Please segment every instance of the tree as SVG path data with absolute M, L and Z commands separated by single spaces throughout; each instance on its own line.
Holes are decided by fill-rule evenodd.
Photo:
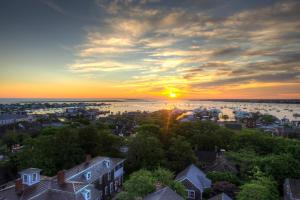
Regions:
M 172 137 L 170 146 L 167 152 L 168 164 L 169 168 L 175 171 L 179 171 L 183 169 L 188 165 L 196 161 L 196 158 L 192 149 L 192 147 L 189 142 L 185 141 L 184 138 L 185 137 L 179 136 L 173 138 Z
M 140 168 L 145 168 L 149 169 L 157 167 L 164 164 L 165 160 L 164 151 L 161 144 L 157 138 L 150 136 L 141 135 L 137 134 L 137 136 L 132 138 L 129 142 L 129 150 L 127 156 L 127 163 L 130 170 L 134 170 Z
M 212 171 L 214 172 L 209 172 L 207 173 L 207 177 L 211 179 L 213 183 L 222 181 L 226 181 L 237 185 L 239 184 L 239 180 L 237 176 L 235 174 L 228 172 L 222 172 Z
M 138 197 L 143 197 L 152 192 L 155 190 L 157 185 L 159 185 L 162 187 L 168 186 L 171 188 L 178 194 L 185 198 L 186 196 L 186 192 L 185 188 L 181 183 L 174 180 L 173 177 L 173 173 L 167 169 L 161 168 L 160 167 L 152 171 L 142 169 L 131 174 L 129 178 L 124 184 L 124 192 L 118 195 L 116 199 L 121 200 L 132 200 Z
M 237 200 L 268 200 L 272 199 L 273 200 L 277 200 L 279 199 L 279 195 L 276 182 L 270 177 L 265 176 L 264 172 L 263 174 L 257 167 L 255 169 L 254 167 L 254 172 L 253 179 L 249 182 L 242 185 L 240 189 L 241 189 L 237 196 Z
M 95 128 L 91 126 L 89 126 L 79 129 L 78 138 L 78 142 L 83 150 L 84 150 L 86 154 L 90 154 L 90 155 L 94 156 L 99 154 L 99 143 L 100 138 Z
M 139 171 L 132 173 L 129 178 L 124 184 L 124 188 L 127 193 L 131 196 L 136 197 L 143 197 L 152 192 L 155 190 L 155 179 L 150 171 L 146 170 L 139 170 Z
M 221 193 L 225 193 L 229 196 L 233 198 L 234 198 L 235 194 L 237 191 L 237 187 L 233 184 L 229 182 L 225 181 L 218 181 L 220 182 L 215 182 L 213 185 L 213 186 L 211 190 L 211 195 L 214 196 Z

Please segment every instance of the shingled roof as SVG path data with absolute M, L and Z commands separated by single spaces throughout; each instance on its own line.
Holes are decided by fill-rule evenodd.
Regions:
M 184 200 L 184 199 L 171 189 L 169 187 L 165 187 L 161 189 L 148 195 L 143 199 L 145 200 Z
M 209 188 L 211 185 L 211 180 L 207 178 L 205 173 L 203 172 L 197 167 L 193 164 L 191 164 L 191 165 L 177 175 L 176 178 L 177 181 L 181 181 L 185 179 L 187 179 L 196 187 L 202 192 L 205 190 L 203 189 Z
M 84 188 L 87 189 L 87 188 L 91 191 L 92 195 L 96 195 L 99 196 L 99 192 L 91 183 L 98 179 L 102 175 L 106 174 L 110 170 L 114 168 L 125 159 L 102 157 L 96 157 L 88 162 L 83 163 L 76 166 L 70 169 L 65 171 L 65 180 L 66 180 L 64 184 L 58 184 L 57 176 L 51 177 L 42 177 L 39 182 L 31 186 L 24 186 L 24 190 L 21 195 L 17 193 L 14 185 L 11 184 L 3 189 L 0 190 L 0 200 L 54 200 L 82 200 L 83 198 L 79 191 Z M 87 171 L 91 171 L 93 175 L 92 174 L 91 180 L 87 181 L 83 178 L 83 174 Z M 111 163 L 109 168 L 104 168 L 103 161 L 108 159 Z
M 219 194 L 209 199 L 210 200 L 232 200 L 232 198 L 230 198 L 227 194 L 223 193 L 222 193 L 220 194 Z

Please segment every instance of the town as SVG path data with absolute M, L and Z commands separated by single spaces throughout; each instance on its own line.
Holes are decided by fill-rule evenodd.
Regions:
M 300 121 L 290 121 L 286 118 L 280 119 L 268 114 L 255 113 L 238 110 L 234 110 L 234 119 L 230 119 L 218 109 L 199 108 L 192 110 L 173 109 L 150 112 L 141 111 L 117 113 L 90 108 L 82 103 L 77 103 L 70 106 L 62 105 L 51 106 L 63 108 L 63 112 L 39 114 L 26 113 L 23 105 L 12 105 L 15 109 L 8 108 L 9 114 L 2 109 L 1 120 L 1 183 L 0 198 L 9 200 L 28 199 L 82 199 L 86 200 L 95 199 L 142 199 L 149 200 L 162 199 L 187 200 L 218 199 L 246 199 L 253 194 L 253 190 L 257 191 L 258 198 L 275 199 L 283 197 L 287 200 L 299 198 L 300 171 L 298 169 L 300 162 L 299 156 L 300 146 Z M 103 103 L 99 107 L 107 105 Z M 45 105 L 39 104 L 39 108 Z

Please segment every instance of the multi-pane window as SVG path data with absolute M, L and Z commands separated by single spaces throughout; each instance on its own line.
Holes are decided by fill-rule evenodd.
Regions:
M 113 193 L 113 183 L 110 183 L 110 194 Z
M 193 190 L 187 190 L 189 200 L 190 199 L 195 199 L 195 191 Z
M 108 195 L 108 186 L 105 186 L 105 195 Z

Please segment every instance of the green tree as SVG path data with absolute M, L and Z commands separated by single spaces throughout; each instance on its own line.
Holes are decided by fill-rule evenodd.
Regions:
M 196 158 L 194 152 L 190 143 L 184 140 L 184 137 L 180 136 L 172 137 L 170 146 L 167 152 L 168 164 L 169 168 L 175 171 L 179 171 L 183 169 L 190 164 L 195 162 L 196 160 Z
M 149 136 L 141 135 L 137 134 L 137 136 L 132 138 L 129 142 L 129 150 L 127 156 L 127 163 L 129 167 L 130 170 L 134 170 L 140 168 L 154 168 L 158 166 L 163 165 L 165 161 L 164 151 L 160 142 L 157 138 Z
M 139 170 L 139 171 L 132 173 L 129 178 L 124 184 L 124 188 L 127 193 L 134 197 L 143 197 L 152 192 L 155 190 L 155 179 L 150 171 L 146 170 Z

